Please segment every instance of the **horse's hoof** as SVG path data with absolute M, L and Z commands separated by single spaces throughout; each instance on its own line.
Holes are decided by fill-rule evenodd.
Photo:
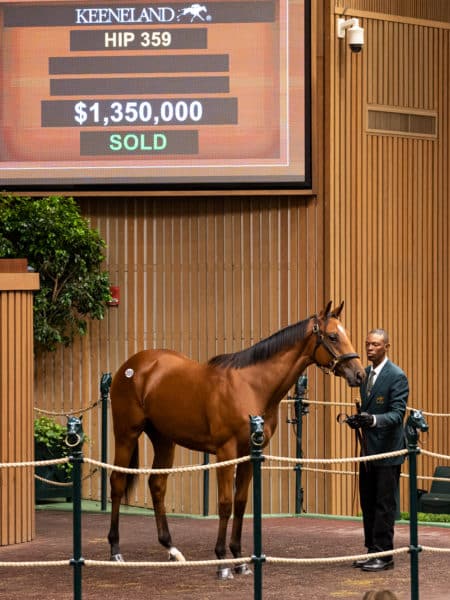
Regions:
M 120 562 L 125 562 L 123 556 L 119 553 L 120 554 L 115 554 L 111 555 L 110 559 L 111 561 Z
M 217 568 L 217 578 L 220 580 L 224 580 L 233 579 L 234 577 L 231 568 L 227 567 Z
M 169 561 L 172 561 L 185 562 L 186 560 L 183 554 L 175 547 L 171 547 L 169 551 Z
M 246 563 L 242 563 L 244 564 L 239 564 L 234 567 L 234 573 L 238 575 L 251 575 L 253 574 L 251 569 L 250 569 Z

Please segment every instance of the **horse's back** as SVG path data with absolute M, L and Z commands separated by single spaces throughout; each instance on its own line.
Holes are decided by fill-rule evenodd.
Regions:
M 113 378 L 110 392 L 112 402 L 116 398 L 122 396 L 128 397 L 134 393 L 141 394 L 144 383 L 150 376 L 154 377 L 163 372 L 168 372 L 172 369 L 180 368 L 183 369 L 190 365 L 198 364 L 183 354 L 172 350 L 160 349 L 151 349 L 138 352 L 127 359 L 118 369 Z
M 147 370 L 149 365 L 151 365 L 156 359 L 165 363 L 178 362 L 195 362 L 186 355 L 176 351 L 168 349 L 147 349 L 138 352 L 127 359 L 117 371 L 116 376 L 128 368 L 131 368 L 137 371 Z

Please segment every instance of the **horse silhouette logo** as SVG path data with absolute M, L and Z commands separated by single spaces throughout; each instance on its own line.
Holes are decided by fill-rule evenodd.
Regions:
M 181 21 L 184 17 L 188 18 L 191 17 L 190 20 L 191 24 L 196 19 L 203 21 L 211 19 L 207 15 L 207 7 L 198 3 L 194 3 L 189 6 L 178 10 L 177 21 Z M 201 14 L 206 12 L 206 18 Z

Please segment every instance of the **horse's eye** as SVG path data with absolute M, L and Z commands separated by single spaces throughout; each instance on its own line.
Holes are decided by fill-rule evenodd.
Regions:
M 330 333 L 328 336 L 329 340 L 334 343 L 338 341 L 338 335 L 335 333 Z

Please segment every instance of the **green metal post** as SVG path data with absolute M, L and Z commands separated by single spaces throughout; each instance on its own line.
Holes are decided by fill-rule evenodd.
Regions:
M 108 446 L 108 402 L 109 392 L 112 380 L 111 373 L 103 373 L 101 378 L 100 389 L 102 404 L 101 439 L 101 462 L 106 463 L 108 462 L 107 448 Z M 106 468 L 101 468 L 101 510 L 106 512 L 107 506 L 107 472 Z
M 302 445 L 302 426 L 303 424 L 302 417 L 309 413 L 308 404 L 304 402 L 306 395 L 308 383 L 308 379 L 306 375 L 299 376 L 299 378 L 295 386 L 295 401 L 294 405 L 295 411 L 296 435 L 296 458 L 303 458 Z M 299 515 L 302 511 L 304 491 L 302 487 L 302 468 L 301 463 L 297 463 L 294 468 L 296 476 L 295 513 Z
M 262 448 L 264 441 L 264 420 L 258 416 L 250 416 L 250 428 L 251 434 L 250 438 L 251 446 L 251 458 L 253 465 L 253 526 L 254 552 L 252 557 L 252 561 L 254 565 L 254 600 L 262 600 L 262 565 L 265 561 L 265 557 L 262 553 L 262 490 L 261 465 L 264 460 L 262 453 Z
M 66 443 L 72 450 L 72 454 L 70 460 L 73 466 L 73 557 L 70 562 L 74 569 L 73 586 L 74 596 L 74 600 L 82 600 L 82 568 L 84 561 L 81 554 L 82 546 L 81 502 L 81 466 L 83 462 L 82 448 L 84 437 L 80 418 L 76 417 L 68 417 Z
M 422 412 L 418 410 L 412 410 L 406 422 L 405 431 L 407 442 L 409 465 L 409 485 L 410 507 L 410 559 L 411 581 L 411 600 L 419 600 L 419 590 L 418 555 L 421 549 L 418 543 L 418 517 L 417 494 L 417 456 L 420 452 L 418 445 L 418 430 L 427 431 L 428 427 L 422 415 Z
M 410 512 L 410 557 L 411 579 L 411 600 L 419 600 L 418 579 L 418 553 L 420 550 L 418 544 L 417 509 L 417 450 L 414 446 L 408 443 L 409 459 L 409 472 Z

